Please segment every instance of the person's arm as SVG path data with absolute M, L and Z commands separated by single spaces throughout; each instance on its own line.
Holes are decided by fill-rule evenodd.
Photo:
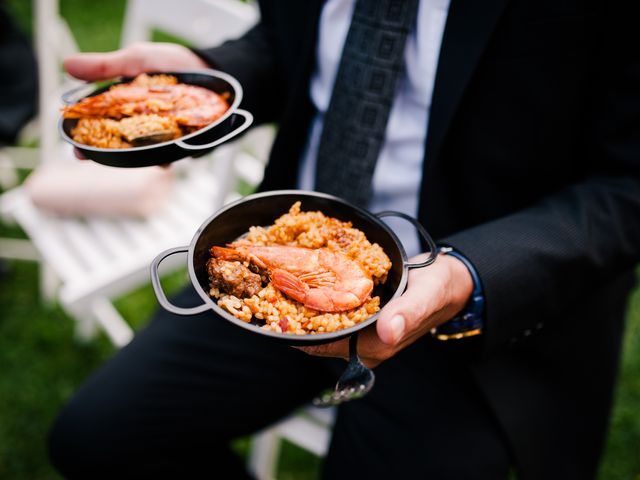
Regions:
M 244 36 L 236 40 L 229 41 L 217 47 L 206 49 L 192 49 L 196 54 L 213 68 L 223 71 L 235 77 L 240 83 L 243 89 L 243 95 L 242 106 L 254 115 L 255 124 L 277 121 L 283 106 L 283 100 L 286 96 L 284 79 L 280 78 L 279 73 L 283 71 L 278 64 L 276 50 L 272 45 L 272 36 L 268 24 L 268 20 L 263 17 L 260 23 L 247 32 Z
M 637 30 L 630 24 L 632 16 L 619 14 L 599 52 L 602 59 L 597 69 L 602 79 L 594 80 L 590 110 L 584 112 L 592 122 L 584 136 L 589 155 L 584 161 L 586 174 L 581 181 L 541 200 L 529 208 L 438 240 L 453 247 L 472 263 L 481 278 L 485 301 L 483 344 L 485 355 L 505 347 L 510 339 L 521 337 L 524 332 L 535 329 L 542 318 L 561 318 L 561 313 L 590 293 L 599 285 L 605 285 L 620 274 L 630 271 L 640 259 L 640 88 L 640 55 L 637 38 L 624 38 Z M 393 301 L 381 311 L 376 327 L 362 334 L 358 350 L 368 365 L 377 365 L 428 332 L 430 328 L 451 318 L 459 307 L 465 292 L 470 293 L 468 271 L 455 264 L 452 258 L 444 255 L 432 266 L 412 272 L 406 293 Z M 308 353 L 329 356 L 347 357 L 347 342 L 304 348 Z M 394 324 L 403 326 L 401 335 L 394 334 Z M 584 328 L 597 328 L 596 324 Z
M 443 240 L 461 252 L 473 263 L 482 279 L 486 309 L 484 319 L 485 352 L 501 348 L 510 340 L 520 338 L 524 332 L 534 330 L 540 326 L 541 319 L 558 316 L 573 304 L 577 304 L 599 286 L 607 283 L 617 274 L 631 269 L 640 258 L 640 164 L 633 165 L 629 162 L 628 176 L 608 176 L 594 177 L 578 185 L 573 186 L 527 210 L 453 235 Z M 597 328 L 592 324 L 585 328 Z
M 620 274 L 631 270 L 640 259 L 640 88 L 640 54 L 636 47 L 640 39 L 635 28 L 621 10 L 612 10 L 615 20 L 611 20 L 598 53 L 602 60 L 594 63 L 593 94 L 586 112 L 592 123 L 585 135 L 589 156 L 583 160 L 589 171 L 583 180 L 539 202 L 530 208 L 442 239 L 467 256 L 476 267 L 482 280 L 486 303 L 485 352 L 500 348 L 513 338 L 520 338 L 525 331 L 534 329 L 543 318 L 558 317 L 572 305 L 578 304 L 600 285 L 606 284 Z M 598 328 L 591 324 L 584 328 Z

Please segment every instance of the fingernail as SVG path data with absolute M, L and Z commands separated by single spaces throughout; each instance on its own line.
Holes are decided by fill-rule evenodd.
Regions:
M 401 339 L 404 334 L 405 324 L 405 318 L 401 315 L 394 315 L 390 321 L 390 325 L 394 342 L 397 344 Z

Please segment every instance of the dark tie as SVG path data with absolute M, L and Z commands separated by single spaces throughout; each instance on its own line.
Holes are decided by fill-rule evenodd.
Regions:
M 407 35 L 415 26 L 419 0 L 357 0 L 350 27 L 346 39 L 329 106 L 323 120 L 323 128 L 317 155 L 316 178 L 316 190 L 342 197 L 365 208 L 372 196 L 372 179 L 375 165 L 383 143 L 386 128 L 399 77 L 404 67 L 404 51 Z

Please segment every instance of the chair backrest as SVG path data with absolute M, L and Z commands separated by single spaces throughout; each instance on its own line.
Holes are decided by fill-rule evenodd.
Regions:
M 259 17 L 258 9 L 254 2 L 247 3 L 236 0 L 181 0 L 177 2 L 173 0 L 128 0 L 127 5 L 121 40 L 121 46 L 126 46 L 136 42 L 150 40 L 154 29 L 160 30 L 189 42 L 195 46 L 203 46 L 216 45 L 226 40 L 240 36 L 258 21 Z
M 60 136 L 56 127 L 60 111 L 60 95 L 71 86 L 81 84 L 62 74 L 61 63 L 65 57 L 78 51 L 77 46 L 68 26 L 59 14 L 59 2 L 48 0 L 35 0 L 36 50 L 38 61 L 39 95 L 39 123 L 40 137 L 39 142 L 40 162 L 44 163 L 58 157 L 58 147 L 60 143 Z

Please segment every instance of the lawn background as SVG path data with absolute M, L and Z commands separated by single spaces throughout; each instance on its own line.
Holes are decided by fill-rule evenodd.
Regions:
M 31 262 L 12 262 L 0 264 L 0 479 L 23 480 L 59 478 L 48 464 L 44 444 L 47 428 L 58 410 L 86 377 L 115 351 L 104 336 L 84 345 L 73 340 L 73 321 L 57 307 L 44 305 L 40 299 L 38 289 L 38 266 Z M 640 290 L 636 289 L 630 301 L 622 364 L 610 432 L 599 480 L 640 480 Z M 125 2 L 121 0 L 98 2 L 90 0 L 60 0 L 61 13 L 68 22 L 81 49 L 85 51 L 107 51 L 117 48 Z M 309 454 L 291 445 L 285 445 L 279 476 L 283 479 L 317 479 L 319 461 Z M 125 318 L 137 328 L 141 327 L 157 305 L 150 288 L 144 287 L 119 300 L 116 305 Z M 7 0 L 6 2 L 19 24 L 28 34 L 32 34 L 32 2 L 28 0 Z M 0 235 L 24 237 L 18 228 L 0 224 Z M 174 289 L 186 282 L 186 275 L 179 273 L 169 280 Z M 246 452 L 247 439 L 241 439 L 236 446 L 239 452 Z M 156 41 L 170 38 L 158 32 Z

